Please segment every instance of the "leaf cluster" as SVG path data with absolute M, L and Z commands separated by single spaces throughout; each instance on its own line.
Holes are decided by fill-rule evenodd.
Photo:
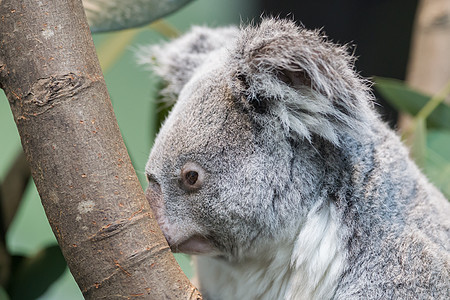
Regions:
M 450 106 L 444 101 L 450 94 L 450 82 L 438 93 L 433 96 L 426 95 L 410 88 L 404 82 L 392 79 L 377 77 L 375 80 L 375 89 L 396 109 L 400 112 L 411 116 L 412 118 L 403 130 L 403 138 L 406 144 L 410 146 L 412 158 L 433 183 L 444 193 L 447 198 L 450 198 Z

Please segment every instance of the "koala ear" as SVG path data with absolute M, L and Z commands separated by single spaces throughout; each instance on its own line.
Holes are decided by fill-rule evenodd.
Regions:
M 231 88 L 242 101 L 256 112 L 269 112 L 276 115 L 290 133 L 310 140 L 313 134 L 319 135 L 335 144 L 339 144 L 339 133 L 343 130 L 359 134 L 361 130 L 366 130 L 367 119 L 372 117 L 370 105 L 372 99 L 365 82 L 353 70 L 354 59 L 346 53 L 346 48 L 338 46 L 330 42 L 318 31 L 310 31 L 296 25 L 293 21 L 287 20 L 266 19 L 257 27 L 249 26 L 243 30 L 232 53 L 230 67 Z
M 138 49 L 138 61 L 142 64 L 150 66 L 153 71 L 167 83 L 167 87 L 162 91 L 165 96 L 175 100 L 181 90 L 186 83 L 192 76 L 195 70 L 202 65 L 213 52 L 228 45 L 238 35 L 238 29 L 234 27 L 227 27 L 214 29 L 205 27 L 193 27 L 189 32 L 174 40 L 161 45 L 155 45 Z

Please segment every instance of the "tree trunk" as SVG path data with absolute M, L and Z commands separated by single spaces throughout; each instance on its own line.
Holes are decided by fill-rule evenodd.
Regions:
M 23 147 L 50 224 L 76 281 L 86 299 L 122 299 L 139 298 L 162 299 L 201 299 L 200 294 L 184 275 L 174 259 L 151 213 L 150 208 L 135 174 L 119 131 L 80 0 L 0 0 L 0 86 L 6 93 L 20 134 Z

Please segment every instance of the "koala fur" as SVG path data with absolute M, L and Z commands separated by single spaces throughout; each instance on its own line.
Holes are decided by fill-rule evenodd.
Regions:
M 163 95 L 177 101 L 155 140 L 146 169 L 149 179 L 148 198 L 160 226 L 172 250 L 198 255 L 196 262 L 201 291 L 207 299 L 449 299 L 450 231 L 450 205 L 441 193 L 433 187 L 410 159 L 398 136 L 383 123 L 372 107 L 372 98 L 367 83 L 353 71 L 353 59 L 344 48 L 331 43 L 318 31 L 307 30 L 288 20 L 265 19 L 257 26 L 212 29 L 198 26 L 177 40 L 142 50 L 141 61 L 154 65 L 154 71 L 168 83 Z

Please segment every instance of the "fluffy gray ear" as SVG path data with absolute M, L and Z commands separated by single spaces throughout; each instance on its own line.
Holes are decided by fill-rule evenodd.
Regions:
M 335 144 L 339 144 L 339 133 L 343 130 L 358 134 L 366 129 L 367 119 L 373 117 L 370 106 L 371 98 L 367 85 L 353 70 L 353 58 L 347 54 L 346 49 L 330 42 L 318 31 L 310 31 L 298 26 L 290 20 L 265 19 L 259 26 L 244 28 L 236 43 L 236 47 L 232 50 L 231 65 L 232 91 L 256 112 L 276 114 L 290 133 L 310 140 L 313 134 L 319 135 Z
M 155 45 L 139 49 L 138 56 L 138 60 L 141 64 L 150 65 L 154 72 L 166 82 L 168 86 L 161 92 L 171 100 L 175 100 L 180 91 L 193 74 L 196 69 L 204 63 L 208 55 L 230 43 L 230 41 L 235 39 L 239 31 L 236 27 L 211 28 L 195 26 L 187 33 L 176 39 L 161 45 Z

